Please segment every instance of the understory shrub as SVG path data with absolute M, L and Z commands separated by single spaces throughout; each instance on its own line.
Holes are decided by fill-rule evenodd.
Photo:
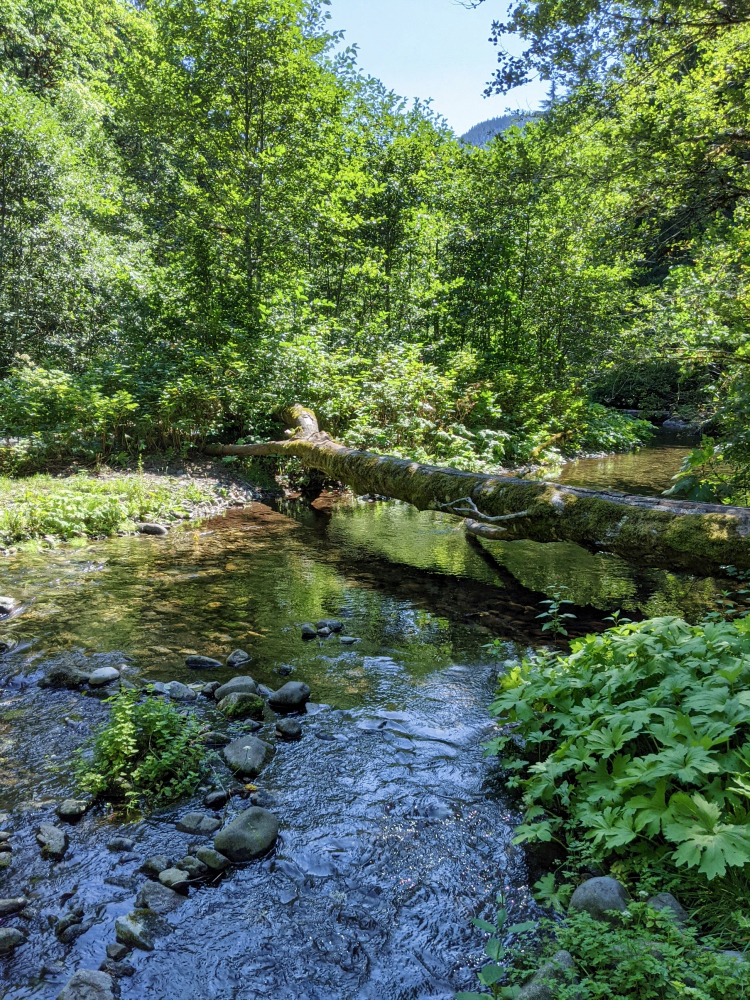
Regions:
M 207 752 L 200 739 L 202 725 L 191 715 L 184 715 L 169 703 L 154 697 L 140 702 L 138 692 L 126 689 L 107 701 L 110 706 L 110 719 L 94 736 L 91 746 L 82 752 L 77 768 L 79 783 L 84 790 L 134 808 L 146 803 L 154 805 L 164 803 L 193 793 L 199 781 Z

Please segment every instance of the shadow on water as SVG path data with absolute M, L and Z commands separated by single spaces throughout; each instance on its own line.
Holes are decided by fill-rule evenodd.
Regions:
M 55 821 L 54 806 L 74 789 L 75 751 L 107 713 L 100 701 L 79 692 L 40 690 L 35 683 L 52 663 L 123 664 L 129 681 L 228 679 L 230 668 L 196 676 L 183 662 L 192 650 L 222 659 L 237 646 L 251 653 L 250 674 L 269 687 L 279 687 L 287 673 L 310 684 L 316 706 L 301 719 L 305 735 L 299 743 L 278 743 L 259 780 L 281 822 L 281 838 L 272 857 L 237 868 L 216 886 L 193 889 L 152 952 L 133 952 L 134 976 L 120 981 L 123 1000 L 256 1000 L 447 1000 L 459 989 L 473 989 L 484 942 L 470 918 L 491 915 L 497 889 L 506 891 L 513 920 L 533 914 L 523 854 L 511 844 L 515 817 L 497 782 L 480 746 L 493 727 L 486 713 L 497 671 L 480 647 L 495 635 L 506 641 L 509 656 L 540 641 L 539 595 L 564 585 L 578 605 L 576 628 L 599 627 L 611 607 L 698 616 L 709 603 L 715 583 L 653 571 L 640 574 L 613 557 L 588 554 L 574 546 L 468 542 L 457 520 L 395 504 L 351 502 L 324 515 L 295 507 L 293 518 L 260 505 L 162 538 L 134 537 L 6 559 L 0 589 L 23 601 L 22 614 L 0 625 L 0 637 L 18 644 L 0 659 L 0 828 L 12 831 L 14 851 L 10 869 L 0 869 L 0 897 L 27 894 L 32 902 L 26 916 L 5 919 L 28 930 L 28 942 L 0 961 L 2 1000 L 52 1000 L 75 969 L 99 967 L 117 917 L 131 910 L 144 877 L 136 872 L 143 858 L 160 852 L 178 860 L 198 838 L 175 830 L 175 818 L 200 804 L 200 798 L 137 823 L 97 807 L 69 831 L 70 848 L 56 865 L 41 858 L 34 836 L 39 822 Z M 344 647 L 337 639 L 302 641 L 300 623 L 338 616 L 358 644 Z M 50 926 L 71 905 L 84 907 L 88 929 L 70 945 L 58 941 Z M 227 727 L 207 700 L 201 698 L 194 709 L 215 728 Z M 135 839 L 133 853 L 112 853 L 106 845 L 116 835 Z M 226 810 L 227 819 L 249 804 L 235 796 Z M 230 776 L 217 759 L 213 780 L 226 784 Z M 260 736 L 275 743 L 273 720 L 268 719 Z

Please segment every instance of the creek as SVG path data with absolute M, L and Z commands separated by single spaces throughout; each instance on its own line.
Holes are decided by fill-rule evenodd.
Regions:
M 314 704 L 301 719 L 304 735 L 298 743 L 276 742 L 273 756 L 256 781 L 270 796 L 282 830 L 270 857 L 233 868 L 217 885 L 193 888 L 152 952 L 133 951 L 134 976 L 119 980 L 122 1000 L 451 1000 L 456 990 L 476 988 L 475 970 L 482 962 L 483 935 L 469 921 L 493 916 L 497 891 L 505 892 L 512 922 L 536 916 L 525 856 L 511 841 L 517 817 L 495 765 L 483 757 L 482 744 L 494 728 L 487 712 L 498 668 L 482 646 L 498 636 L 511 657 L 542 641 L 539 600 L 562 587 L 577 607 L 573 631 L 605 626 L 604 618 L 617 607 L 643 615 L 681 614 L 695 621 L 709 608 L 719 581 L 635 568 L 607 554 L 592 555 L 572 545 L 468 541 L 457 519 L 400 505 L 352 500 L 322 511 L 289 503 L 273 510 L 260 504 L 159 537 L 134 536 L 6 558 L 0 590 L 19 599 L 22 613 L 0 624 L 0 637 L 14 647 L 0 659 L 0 828 L 13 832 L 13 864 L 0 872 L 0 897 L 27 894 L 32 903 L 26 915 L 5 920 L 28 931 L 28 941 L 0 961 L 0 994 L 4 1000 L 53 1000 L 76 969 L 100 967 L 117 918 L 133 909 L 143 859 L 157 853 L 179 858 L 200 838 L 176 831 L 175 820 L 201 804 L 202 796 L 139 820 L 97 807 L 67 830 L 71 843 L 62 862 L 43 860 L 34 835 L 40 822 L 56 822 L 55 806 L 75 789 L 72 771 L 76 750 L 107 713 L 100 701 L 81 692 L 42 690 L 36 683 L 52 665 L 69 664 L 85 668 L 123 664 L 130 682 L 226 680 L 238 671 L 224 668 L 199 675 L 184 666 L 191 650 L 223 660 L 238 646 L 253 658 L 241 672 L 274 689 L 290 678 L 308 683 Z M 303 642 L 300 624 L 338 616 L 359 643 L 345 647 L 336 637 Z M 72 905 L 82 906 L 92 925 L 69 946 L 58 941 L 50 925 Z M 638 455 L 602 459 L 609 485 L 638 476 Z M 118 854 L 106 846 L 117 836 L 135 840 L 132 852 Z M 218 729 L 221 717 L 205 698 L 196 710 Z M 226 821 L 250 803 L 234 797 L 225 811 Z M 654 469 L 665 468 L 648 450 L 640 455 Z M 229 774 L 216 762 L 215 781 L 229 783 Z M 272 721 L 260 735 L 274 743 Z

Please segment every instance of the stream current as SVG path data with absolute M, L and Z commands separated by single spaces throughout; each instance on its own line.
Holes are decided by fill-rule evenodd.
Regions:
M 200 805 L 202 797 L 136 821 L 97 807 L 68 830 L 71 845 L 60 863 L 42 859 L 34 836 L 40 822 L 56 822 L 55 806 L 74 791 L 75 751 L 107 713 L 98 699 L 79 692 L 41 690 L 36 683 L 53 664 L 124 665 L 130 682 L 226 680 L 237 672 L 227 668 L 198 674 L 185 668 L 185 656 L 194 651 L 221 659 L 240 646 L 253 657 L 242 670 L 272 689 L 291 679 L 309 683 L 314 704 L 301 719 L 304 735 L 300 743 L 275 742 L 271 720 L 259 735 L 275 744 L 273 756 L 256 781 L 269 797 L 282 829 L 275 851 L 263 861 L 237 866 L 217 885 L 193 889 L 152 952 L 133 951 L 134 976 L 120 980 L 122 1000 L 449 1000 L 458 989 L 476 989 L 475 971 L 482 963 L 483 936 L 469 921 L 493 916 L 497 891 L 504 891 L 513 922 L 535 916 L 524 852 L 511 843 L 518 816 L 493 763 L 483 758 L 482 743 L 493 730 L 487 711 L 498 669 L 481 646 L 499 636 L 511 657 L 542 641 L 539 599 L 563 586 L 577 606 L 576 630 L 599 627 L 613 608 L 698 618 L 708 608 L 717 583 L 654 570 L 638 572 L 613 556 L 588 554 L 574 546 L 515 542 L 469 543 L 457 520 L 398 504 L 352 501 L 324 514 L 294 507 L 275 512 L 261 504 L 160 538 L 137 536 L 6 558 L 0 590 L 22 601 L 21 613 L 0 625 L 0 638 L 16 644 L 0 660 L 0 828 L 13 832 L 13 865 L 0 871 L 0 897 L 26 894 L 32 902 L 27 915 L 4 920 L 27 931 L 28 942 L 0 960 L 0 998 L 53 1000 L 76 969 L 100 967 L 117 918 L 133 909 L 143 859 L 158 853 L 180 859 L 200 838 L 176 831 L 175 819 Z M 343 646 L 336 637 L 304 643 L 299 626 L 324 617 L 339 617 L 358 644 Z M 69 946 L 57 941 L 51 926 L 70 906 L 83 906 L 89 928 Z M 217 729 L 224 725 L 207 699 L 196 710 Z M 134 839 L 132 853 L 107 849 L 115 836 Z M 251 803 L 235 796 L 224 813 L 225 822 Z M 214 781 L 229 785 L 231 776 L 217 761 Z

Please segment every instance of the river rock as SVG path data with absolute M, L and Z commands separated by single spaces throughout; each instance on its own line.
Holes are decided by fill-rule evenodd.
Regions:
M 571 898 L 569 910 L 575 912 L 586 912 L 595 920 L 611 922 L 613 918 L 608 911 L 615 911 L 622 912 L 626 910 L 629 898 L 628 893 L 624 886 L 615 879 L 608 876 L 602 876 L 589 879 L 576 888 Z
M 168 529 L 166 526 L 156 523 L 142 523 L 137 526 L 137 529 L 140 533 L 153 536 L 166 536 L 168 533 Z
M 17 604 L 14 598 L 7 596 L 0 596 L 0 616 L 8 616 L 16 608 Z
M 58 995 L 57 1000 L 114 1000 L 114 982 L 110 975 L 102 971 L 86 970 L 79 970 L 72 977 L 63 989 Z
M 264 788 L 260 788 L 250 796 L 250 800 L 253 805 L 265 809 L 269 809 L 276 805 L 276 798 Z
M 213 731 L 209 731 L 202 735 L 202 742 L 211 747 L 223 747 L 232 742 L 230 737 L 224 733 Z
M 130 949 L 120 942 L 111 942 L 106 947 L 106 951 L 107 957 L 116 962 L 122 961 L 129 953 Z M 178 898 L 182 901 L 182 897 Z
M 230 796 L 229 791 L 223 789 L 210 792 L 204 797 L 204 805 L 211 809 L 218 810 L 224 807 L 229 800 Z
M 574 959 L 568 951 L 560 950 L 554 954 L 551 960 L 540 967 L 529 982 L 522 989 L 518 996 L 517 1000 L 555 1000 L 558 992 L 556 987 L 568 980 L 570 974 L 567 970 L 573 970 L 575 966 Z
M 651 897 L 648 901 L 649 906 L 658 911 L 666 912 L 673 917 L 678 926 L 683 927 L 687 922 L 689 918 L 689 914 L 672 894 L 667 892 L 662 892 Z
M 60 819 L 72 823 L 77 822 L 85 814 L 89 807 L 91 801 L 82 799 L 66 799 L 57 807 L 56 812 Z
M 283 739 L 291 741 L 301 740 L 303 733 L 301 724 L 295 720 L 287 718 L 282 718 L 277 721 L 276 726 L 276 731 Z
M 149 909 L 140 908 L 134 910 L 122 917 L 117 918 L 115 928 L 117 940 L 128 946 L 148 951 L 152 951 L 154 947 L 154 936 L 163 930 L 167 929 L 159 916 Z
M 162 885 L 182 894 L 187 895 L 189 887 L 189 873 L 183 869 L 177 867 L 173 867 L 164 871 L 159 874 L 159 881 Z
M 167 687 L 169 697 L 173 700 L 183 702 L 194 701 L 198 697 L 197 692 L 181 682 L 175 680 L 169 683 Z
M 221 821 L 215 817 L 201 812 L 190 812 L 181 817 L 175 826 L 178 830 L 192 834 L 205 835 L 207 836 L 213 834 L 221 825 Z
M 42 854 L 57 861 L 61 860 L 67 850 L 68 844 L 68 836 L 63 830 L 49 823 L 42 823 L 39 828 L 37 835 L 37 840 L 42 849 Z
M 107 843 L 107 848 L 113 852 L 131 852 L 136 844 L 133 839 L 125 837 L 115 837 Z
M 206 875 L 208 871 L 208 867 L 196 857 L 192 856 L 184 856 L 179 863 L 179 868 L 187 872 L 192 880 L 199 879 Z
M 343 635 L 339 637 L 339 643 L 346 645 L 351 645 L 355 644 L 361 640 L 357 637 L 349 636 L 343 636 Z
M 256 694 L 235 691 L 222 698 L 218 705 L 218 710 L 225 716 L 230 719 L 252 718 L 261 719 L 263 714 L 264 700 Z
M 216 835 L 214 842 L 214 848 L 233 862 L 249 861 L 263 854 L 275 843 L 278 833 L 278 818 L 264 808 L 252 807 L 243 812 L 231 823 Z
M 88 683 L 92 687 L 100 687 L 118 680 L 120 676 L 120 672 L 117 668 L 110 666 L 106 666 L 95 669 L 90 675 Z
M 4 918 L 13 914 L 18 913 L 28 906 L 29 901 L 24 896 L 11 898 L 0 899 L 0 918 Z
M 328 638 L 332 633 L 330 629 L 326 627 L 317 630 L 319 638 Z
M 222 871 L 229 867 L 230 863 L 229 859 L 217 851 L 206 846 L 201 846 L 196 851 L 196 856 L 209 870 L 217 872 Z
M 71 908 L 57 920 L 54 926 L 54 933 L 59 939 L 67 930 L 75 925 L 81 925 L 84 915 L 84 909 L 79 906 Z
M 226 660 L 226 664 L 228 667 L 235 668 L 251 660 L 251 656 L 245 651 L 241 649 L 237 649 L 232 652 Z
M 26 941 L 26 934 L 18 928 L 10 927 L 4 928 L 0 926 L 0 954 L 12 951 L 15 948 Z
M 185 661 L 186 665 L 189 669 L 198 670 L 214 669 L 222 667 L 222 663 L 215 659 L 201 655 L 188 655 Z
M 315 626 L 310 623 L 304 623 L 301 627 L 300 631 L 301 633 L 301 637 L 305 640 L 309 640 L 317 638 L 317 630 Z
M 236 693 L 257 694 L 257 685 L 253 678 L 248 675 L 239 675 L 228 682 L 218 687 L 214 694 L 214 698 L 218 702 L 231 694 Z
M 281 664 L 275 671 L 277 675 L 285 677 L 291 675 L 294 669 L 291 665 L 287 664 Z
M 339 619 L 331 618 L 327 618 L 321 620 L 316 623 L 316 628 L 319 632 L 323 629 L 327 629 L 331 632 L 340 632 L 343 628 L 343 624 Z
M 140 870 L 146 874 L 157 878 L 161 872 L 171 867 L 171 860 L 165 855 L 154 855 L 145 860 L 141 866 Z
M 44 688 L 73 690 L 82 687 L 88 680 L 90 675 L 69 665 L 62 664 L 52 667 L 38 683 L 39 687 Z
M 274 710 L 282 712 L 295 712 L 304 710 L 304 705 L 310 698 L 310 688 L 305 684 L 301 682 L 289 681 L 278 690 L 269 696 L 269 704 Z
M 160 882 L 147 881 L 141 888 L 136 900 L 136 907 L 140 909 L 148 909 L 158 914 L 163 915 L 174 911 L 186 902 L 185 896 Z
M 230 768 L 241 775 L 254 776 L 258 774 L 264 765 L 270 746 L 256 737 L 249 735 L 236 739 L 224 748 L 223 755 Z
M 204 685 L 201 689 L 201 695 L 208 698 L 213 699 L 216 691 L 221 685 L 221 682 L 217 681 L 212 681 Z
M 115 979 L 119 979 L 135 975 L 136 971 L 135 967 L 129 963 L 121 962 L 117 962 L 107 958 L 99 965 L 99 971 L 103 972 L 111 976 Z

